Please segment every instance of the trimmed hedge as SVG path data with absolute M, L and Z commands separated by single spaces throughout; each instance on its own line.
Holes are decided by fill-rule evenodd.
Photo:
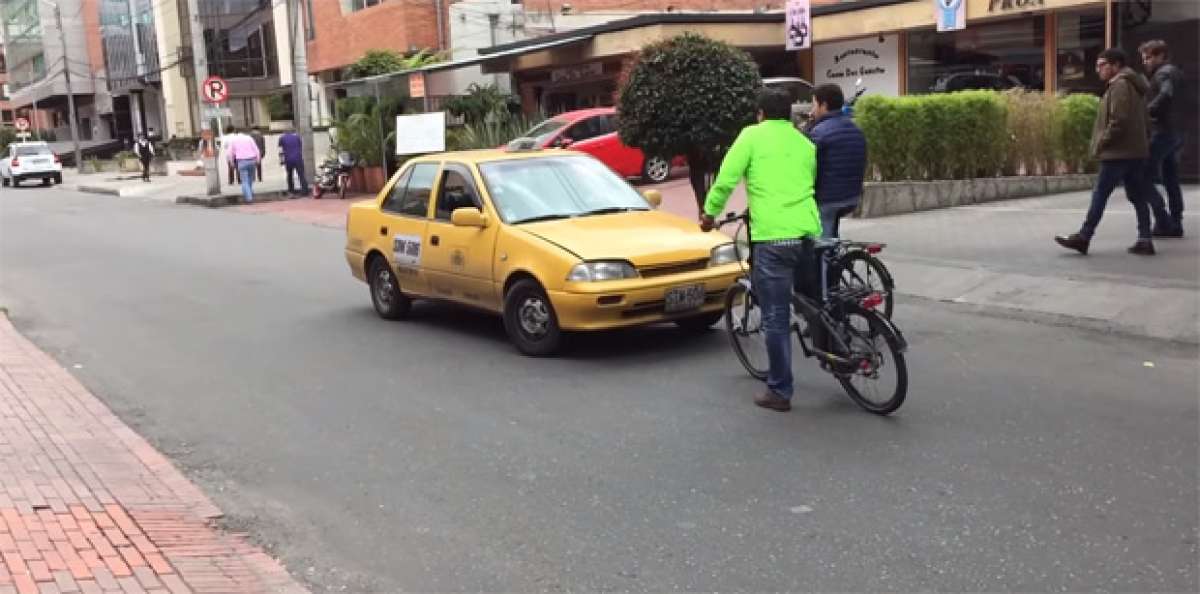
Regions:
M 1064 98 L 1048 97 L 1041 93 L 1000 93 L 992 91 L 964 91 L 954 93 L 896 97 L 865 96 L 855 105 L 855 119 L 867 138 L 870 171 L 880 181 L 954 179 L 1016 175 L 1052 174 L 1061 171 L 1082 172 L 1087 165 L 1088 142 L 1098 103 L 1094 96 L 1075 95 Z

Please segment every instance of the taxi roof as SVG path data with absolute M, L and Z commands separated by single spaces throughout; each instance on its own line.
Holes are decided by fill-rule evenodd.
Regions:
M 561 156 L 577 156 L 585 154 L 579 152 L 560 149 L 545 150 L 541 149 L 521 150 L 512 151 L 505 149 L 479 149 L 481 150 L 454 151 L 429 154 L 411 158 L 409 162 L 431 162 L 447 160 L 452 160 L 467 163 L 480 163 L 496 161 L 545 158 Z

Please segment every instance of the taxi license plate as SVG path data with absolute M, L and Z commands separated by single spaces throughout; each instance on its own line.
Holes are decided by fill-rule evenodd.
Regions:
M 699 308 L 704 304 L 706 295 L 704 285 L 693 285 L 674 288 L 667 291 L 665 297 L 665 312 L 672 313 L 686 311 Z

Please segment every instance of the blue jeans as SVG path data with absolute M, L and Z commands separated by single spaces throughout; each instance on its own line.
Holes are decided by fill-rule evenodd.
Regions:
M 295 186 L 293 180 L 293 173 L 295 173 L 298 179 L 303 193 L 307 194 L 309 190 L 308 183 L 305 174 L 304 161 L 295 161 L 297 162 L 289 161 L 285 162 L 288 190 L 289 193 L 294 193 Z
M 1179 178 L 1179 155 L 1183 145 L 1183 138 L 1171 132 L 1157 131 L 1152 134 L 1150 145 L 1150 156 L 1147 161 L 1146 178 L 1148 198 L 1155 215 L 1156 227 L 1166 230 L 1182 225 L 1183 199 Z M 1154 184 L 1161 183 L 1167 193 L 1168 203 L 1165 208 L 1163 199 Z
M 253 202 L 253 182 L 255 178 L 257 163 L 255 159 L 239 159 L 236 162 L 240 178 L 241 187 L 243 196 L 246 202 Z
M 855 206 L 841 206 L 833 205 L 829 206 L 821 205 L 819 208 L 820 219 L 822 226 L 822 238 L 840 238 L 840 219 L 848 215 L 854 211 Z
M 767 388 L 779 397 L 790 400 L 793 394 L 791 317 L 793 290 L 804 289 L 807 294 L 812 285 L 814 260 L 811 243 L 798 241 L 786 243 L 755 243 L 753 249 L 752 286 L 762 311 L 764 333 L 769 362 Z
M 1126 196 L 1135 209 L 1139 239 L 1151 239 L 1151 217 L 1147 199 L 1148 192 L 1146 188 L 1149 184 L 1145 180 L 1145 160 L 1140 159 L 1108 160 L 1100 162 L 1100 167 L 1090 206 L 1079 234 L 1089 240 L 1093 237 L 1096 228 L 1101 220 L 1109 198 L 1119 183 L 1124 183 Z

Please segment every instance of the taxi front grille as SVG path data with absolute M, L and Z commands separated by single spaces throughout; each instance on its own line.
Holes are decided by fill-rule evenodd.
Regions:
M 653 278 L 673 275 L 699 271 L 706 269 L 709 263 L 709 258 L 660 265 L 646 266 L 638 266 L 638 272 L 644 278 Z

